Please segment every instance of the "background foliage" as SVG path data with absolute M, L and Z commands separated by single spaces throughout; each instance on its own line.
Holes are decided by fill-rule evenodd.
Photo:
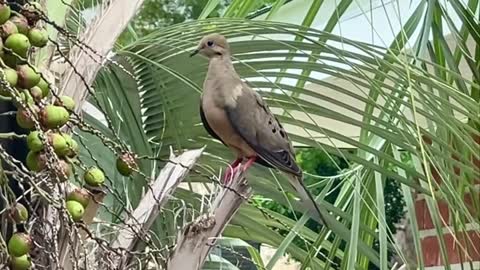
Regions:
M 415 255 L 411 267 L 424 269 L 423 253 L 429 249 L 421 245 L 421 220 L 417 220 L 416 195 L 425 197 L 436 235 L 442 235 L 446 225 L 451 225 L 456 233 L 479 224 L 480 201 L 466 202 L 465 195 L 480 199 L 475 186 L 479 178 L 479 91 L 480 36 L 478 29 L 479 0 L 410 1 L 408 17 L 388 17 L 392 39 L 389 44 L 374 44 L 377 24 L 367 13 L 402 6 L 405 2 L 381 3 L 374 8 L 369 1 L 358 13 L 358 1 L 308 1 L 297 24 L 275 22 L 275 14 L 283 14 L 280 8 L 291 1 L 264 1 L 242 0 L 220 1 L 159 1 L 150 0 L 128 27 L 109 56 L 100 56 L 102 69 L 95 78 L 94 92 L 85 111 L 85 120 L 94 130 L 74 128 L 74 133 L 81 146 L 80 165 L 96 164 L 106 172 L 108 193 L 90 230 L 110 244 L 143 197 L 151 182 L 165 166 L 171 151 L 177 154 L 189 149 L 207 146 L 205 153 L 182 184 L 175 191 L 147 233 L 150 239 L 139 237 L 139 243 L 133 248 L 137 265 L 165 265 L 176 243 L 179 231 L 192 221 L 208 212 L 215 193 L 220 189 L 218 179 L 232 155 L 223 145 L 206 134 L 198 115 L 198 104 L 207 67 L 205 59 L 187 57 L 204 34 L 220 31 L 231 43 L 235 68 L 263 97 L 290 133 L 290 137 L 299 148 L 298 161 L 307 173 L 306 180 L 322 209 L 329 212 L 326 226 L 320 227 L 298 203 L 295 193 L 281 173 L 256 166 L 247 175 L 255 196 L 242 205 L 223 233 L 205 267 L 209 269 L 241 269 L 244 262 L 257 269 L 272 269 L 283 254 L 287 253 L 302 263 L 301 269 L 391 269 L 390 255 L 394 253 L 402 263 L 410 263 L 409 255 Z M 101 23 L 119 19 L 114 16 L 103 16 L 116 1 L 73 1 L 73 8 L 66 1 L 48 1 L 50 16 L 66 19 L 67 26 L 75 38 L 60 32 L 53 60 L 60 80 L 65 69 L 65 55 L 79 49 L 77 36 L 94 29 Z M 351 14 L 366 17 L 372 28 L 372 42 L 353 40 L 336 31 Z M 125 147 L 138 154 L 139 172 L 130 177 L 123 177 L 115 169 L 115 158 Z M 409 253 L 393 239 L 394 224 L 403 214 L 405 208 L 414 244 Z M 269 262 L 263 262 L 253 245 L 259 244 L 273 246 L 277 250 Z M 446 242 L 440 237 L 440 259 L 450 266 Z M 359 136 L 346 135 L 337 125 L 349 125 L 359 130 Z M 439 208 L 439 202 L 450 206 L 451 219 L 445 220 Z M 102 257 L 98 243 L 92 242 L 87 250 Z M 103 36 L 94 36 L 99 45 L 109 36 L 106 30 Z M 319 16 L 324 24 L 313 25 Z M 95 129 L 104 135 L 100 139 Z M 76 175 L 77 184 L 83 181 Z M 446 41 L 445 32 L 451 33 Z
M 314 152 L 299 155 L 299 159 L 307 171 L 316 174 L 319 167 L 326 171 L 342 165 L 347 175 L 334 181 L 322 181 L 314 187 L 329 210 L 341 213 L 348 230 L 330 235 L 323 227 L 316 236 L 311 230 L 304 230 L 301 237 L 285 233 L 292 229 L 260 215 L 250 218 L 259 206 L 284 214 L 280 216 L 282 221 L 292 226 L 302 226 L 305 222 L 316 230 L 314 221 L 302 221 L 299 210 L 281 178 L 275 179 L 272 186 L 272 173 L 254 169 L 253 187 L 259 196 L 254 204 L 243 207 L 225 232 L 225 236 L 259 241 L 278 247 L 280 252 L 287 251 L 308 266 L 311 261 L 318 268 L 321 260 L 329 262 L 311 252 L 311 244 L 326 243 L 326 253 L 344 268 L 359 267 L 367 268 L 371 261 L 381 268 L 388 264 L 388 252 L 401 252 L 398 247 L 390 248 L 387 243 L 392 242 L 393 222 L 401 215 L 403 206 L 399 194 L 390 190 L 402 190 L 410 220 L 415 214 L 411 190 L 429 194 L 435 184 L 421 169 L 429 161 L 441 167 L 444 179 L 452 178 L 451 161 L 445 154 L 439 161 L 438 152 L 458 150 L 446 147 L 452 136 L 464 141 L 466 145 L 473 145 L 468 128 L 448 111 L 452 109 L 472 120 L 471 110 L 476 110 L 477 102 L 457 92 L 456 87 L 470 89 L 473 97 L 477 86 L 454 71 L 463 49 L 461 41 L 454 53 L 447 50 L 440 35 L 434 34 L 434 41 L 429 41 L 428 35 L 439 31 L 435 16 L 446 16 L 442 6 L 421 0 L 388 49 L 336 37 L 329 34 L 352 1 L 341 1 L 322 33 L 309 29 L 307 34 L 295 37 L 295 41 L 257 40 L 247 43 L 240 40 L 234 44 L 237 70 L 257 88 L 282 89 L 279 93 L 261 92 L 272 107 L 296 111 L 308 111 L 310 115 L 319 115 L 358 126 L 362 129 L 360 141 L 356 143 L 336 132 L 307 123 L 285 114 L 279 117 L 286 123 L 317 131 L 328 136 L 354 145 L 359 150 L 352 153 L 317 143 L 308 137 L 292 136 L 295 141 L 317 148 Z M 203 169 L 212 172 L 231 157 L 220 145 L 206 137 L 197 119 L 187 117 L 195 114 L 206 62 L 197 59 L 189 60 L 188 65 L 182 64 L 189 49 L 194 46 L 203 33 L 218 31 L 229 34 L 229 38 L 278 33 L 289 35 L 299 30 L 286 25 L 222 20 L 186 23 L 158 29 L 143 37 L 135 36 L 117 54 L 127 58 L 137 76 L 144 134 L 155 146 L 153 153 L 165 154 L 165 146 L 174 145 L 179 149 L 197 147 L 207 142 L 210 155 L 202 160 Z M 327 106 L 316 106 L 289 94 L 294 91 L 315 98 L 326 98 L 304 88 L 307 83 L 317 83 L 366 103 L 361 113 L 340 100 L 327 100 L 332 104 L 359 114 L 364 118 L 361 122 L 348 116 L 329 111 Z M 349 94 L 348 90 L 308 76 L 312 71 L 325 73 L 338 79 L 351 82 L 353 88 L 360 88 L 366 96 Z M 220 14 L 224 17 L 245 17 L 255 12 L 255 8 L 240 6 L 239 1 L 233 1 Z M 319 10 L 322 1 L 313 1 L 302 24 L 308 27 Z M 441 198 L 456 202 L 462 195 L 451 192 L 452 187 L 437 188 L 444 192 Z M 423 34 L 416 38 L 415 46 L 405 54 L 406 40 L 412 37 L 416 29 L 423 29 Z M 446 105 L 444 97 L 439 93 L 444 93 L 453 100 L 462 101 L 467 111 L 450 104 L 440 109 L 439 104 Z M 440 148 L 427 146 L 419 139 L 421 134 L 432 136 Z M 366 255 L 367 249 L 358 244 L 362 241 L 380 252 L 380 256 Z M 332 159 L 337 165 L 332 168 L 332 164 L 309 165 L 308 156 L 315 162 Z M 404 150 L 412 157 L 410 166 L 396 154 Z M 190 188 L 175 194 L 195 206 L 188 198 Z M 467 22 L 472 15 L 460 8 L 455 11 Z M 307 64 L 291 60 L 306 54 L 311 55 Z M 303 68 L 302 76 L 286 69 L 292 65 Z M 427 117 L 427 127 L 418 127 L 418 116 Z M 472 180 L 469 160 L 465 159 L 467 180 Z M 205 178 L 192 176 L 189 180 L 193 183 L 206 183 Z M 281 80 L 286 77 L 300 80 L 294 86 Z M 419 230 L 414 232 L 418 255 Z M 266 82 L 257 79 L 266 76 L 274 77 Z M 413 120 L 405 115 L 415 109 Z M 271 70 L 280 65 L 285 66 L 285 70 Z M 465 205 L 456 210 L 465 215 Z M 181 41 L 174 36 L 178 33 L 184 33 Z M 316 182 L 314 177 L 307 177 L 307 183 Z M 445 125 L 445 119 L 449 119 L 453 125 Z M 438 214 L 436 226 L 442 226 Z M 370 234 L 371 230 L 378 230 L 379 234 Z M 270 59 L 273 55 L 285 60 Z M 460 36 L 461 30 L 451 28 Z M 323 44 L 328 39 L 332 46 Z M 304 246 L 306 236 L 309 244 Z M 468 5 L 476 6 L 473 0 Z

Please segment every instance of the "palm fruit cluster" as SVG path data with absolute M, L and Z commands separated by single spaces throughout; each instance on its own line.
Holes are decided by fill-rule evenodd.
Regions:
M 83 178 L 85 182 L 85 187 L 77 188 L 69 193 L 67 196 L 67 202 L 66 206 L 69 213 L 73 221 L 77 222 L 82 220 L 91 197 L 89 189 L 96 188 L 103 186 L 105 179 L 105 175 L 103 171 L 97 167 L 91 167 L 84 171 Z M 125 176 L 131 175 L 133 171 L 137 168 L 137 164 L 134 157 L 129 153 L 125 152 L 120 155 L 117 160 L 117 169 L 119 173 Z
M 29 234 L 22 232 L 15 232 L 10 238 L 7 245 L 8 251 L 10 255 L 11 263 L 11 268 L 17 270 L 22 270 L 29 269 L 31 265 L 31 261 L 29 255 L 29 253 L 32 247 L 32 240 Z
M 78 153 L 78 144 L 70 135 L 47 129 L 47 130 L 43 132 L 37 130 L 31 131 L 27 137 L 27 145 L 30 151 L 27 155 L 26 162 L 27 166 L 30 170 L 38 172 L 45 169 L 48 161 L 45 151 L 46 147 L 51 147 L 58 158 L 58 161 L 55 174 L 60 181 L 67 181 L 72 174 L 73 169 L 70 160 L 75 158 Z M 86 206 L 87 207 L 90 196 L 88 190 L 81 187 L 70 192 L 66 198 L 66 208 L 72 219 L 77 222 L 82 220 Z
M 68 194 L 66 206 L 69 213 L 73 221 L 77 222 L 82 220 L 86 209 L 90 200 L 90 194 L 89 189 L 93 189 L 102 187 L 105 181 L 105 175 L 103 171 L 97 167 L 93 166 L 85 170 L 83 177 L 85 183 L 85 187 L 75 189 Z M 132 154 L 125 152 L 120 155 L 117 159 L 116 163 L 117 169 L 119 173 L 125 176 L 130 176 L 137 167 L 136 161 Z
M 83 188 L 77 188 L 72 191 L 67 195 L 66 202 L 66 206 L 67 210 L 71 217 L 73 221 L 78 222 L 82 220 L 86 209 L 89 203 L 91 196 L 90 192 L 87 188 L 81 187 Z M 105 176 L 102 170 L 96 167 L 91 167 L 84 172 L 84 180 L 87 187 L 101 187 L 105 180 Z
M 39 26 L 39 21 L 43 13 L 43 9 L 39 3 L 31 1 L 23 6 L 20 12 L 14 12 L 5 1 L 0 1 L 0 67 L 1 71 L 0 74 L 2 81 L 0 85 L 0 95 L 7 97 L 13 97 L 14 104 L 17 108 L 16 120 L 19 126 L 25 129 L 34 129 L 34 123 L 33 118 L 38 118 L 45 127 L 50 128 L 57 128 L 65 124 L 69 118 L 69 114 L 67 109 L 58 105 L 51 105 L 43 106 L 50 93 L 49 83 L 47 83 L 35 66 L 31 65 L 28 61 L 29 56 L 36 48 L 40 48 L 46 46 L 48 39 L 48 34 L 45 28 Z
M 49 92 L 48 84 L 41 79 L 40 75 L 35 68 L 27 63 L 28 54 L 35 47 L 44 47 L 47 43 L 48 39 L 48 35 L 45 29 L 37 26 L 40 16 L 41 6 L 35 3 L 25 5 L 20 13 L 13 12 L 8 4 L 4 1 L 0 1 L 0 74 L 2 82 L 0 85 L 0 95 L 7 97 L 16 96 L 13 100 L 18 109 L 17 114 L 17 121 L 21 127 L 32 129 L 33 127 L 32 114 L 39 113 L 40 109 L 35 103 L 46 97 Z M 10 255 L 10 265 L 12 270 L 21 270 L 30 269 L 32 264 L 29 253 L 32 247 L 32 241 L 30 235 L 25 232 L 16 232 L 9 239 L 7 245 L 8 252 Z M 20 224 L 25 223 L 28 219 L 28 211 L 26 207 L 20 203 L 16 203 L 11 206 L 9 213 L 10 219 L 15 223 Z M 30 109 L 25 109 L 26 104 Z
M 85 187 L 75 189 L 68 194 L 66 206 L 69 213 L 73 221 L 77 222 L 82 220 L 86 209 L 89 203 L 91 195 L 88 189 L 93 189 L 102 187 L 105 181 L 105 175 L 103 171 L 97 167 L 93 166 L 85 170 L 83 177 L 85 183 Z M 120 155 L 117 159 L 116 163 L 118 172 L 125 176 L 131 175 L 133 171 L 137 168 L 136 160 L 131 153 L 125 152 Z
M 65 182 L 72 173 L 72 165 L 69 161 L 78 154 L 78 146 L 71 136 L 60 132 L 60 129 L 70 120 L 70 112 L 76 105 L 70 97 L 60 97 L 54 100 L 51 95 L 51 85 L 29 60 L 35 51 L 47 45 L 48 41 L 48 34 L 45 28 L 40 26 L 40 20 L 43 13 L 42 7 L 39 3 L 31 1 L 23 6 L 20 12 L 13 12 L 6 1 L 0 0 L 0 95 L 6 98 L 10 98 L 17 108 L 16 119 L 18 125 L 22 128 L 30 131 L 27 137 L 27 145 L 29 149 L 26 160 L 27 167 L 33 171 L 38 172 L 46 168 L 48 163 L 47 154 L 47 145 L 53 149 L 58 158 L 58 164 L 53 164 L 55 178 Z M 32 246 L 31 236 L 25 231 L 16 231 L 8 240 L 7 247 L 10 257 L 10 267 L 15 270 L 30 269 L 32 264 L 29 253 Z M 10 208 L 9 217 L 12 222 L 19 224 L 25 223 L 28 219 L 28 210 L 21 203 L 16 203 Z
M 35 130 L 30 132 L 27 137 L 27 144 L 29 151 L 26 158 L 26 166 L 32 171 L 38 172 L 44 170 L 47 166 L 48 160 L 46 151 L 46 147 L 50 145 L 58 158 L 58 164 L 56 164 L 56 170 L 55 174 L 61 182 L 68 180 L 72 173 L 72 166 L 69 160 L 76 157 L 78 150 L 78 144 L 70 135 L 58 132 L 53 129 L 48 129 L 44 131 Z
M 25 270 L 30 268 L 31 264 L 31 260 L 29 254 L 32 247 L 32 240 L 29 234 L 25 232 L 15 232 L 10 238 L 7 244 L 7 248 L 10 255 L 11 265 L 11 269 L 20 270 Z M 10 217 L 15 223 L 20 224 L 25 223 L 28 219 L 28 210 L 23 204 L 19 203 L 15 203 L 10 209 L 9 214 Z
M 48 34 L 46 30 L 39 26 L 39 21 L 44 13 L 41 5 L 36 2 L 30 1 L 23 6 L 19 12 L 12 11 L 9 5 L 0 0 L 0 62 L 1 74 L 0 95 L 12 98 L 13 103 L 17 108 L 16 117 L 17 125 L 26 130 L 32 130 L 28 136 L 27 142 L 29 150 L 26 160 L 27 166 L 30 170 L 38 172 L 44 169 L 48 163 L 45 145 L 51 145 L 59 158 L 59 164 L 54 164 L 60 180 L 67 180 L 71 174 L 72 168 L 67 159 L 75 157 L 78 151 L 78 144 L 68 135 L 57 132 L 70 120 L 70 111 L 76 106 L 70 97 L 60 97 L 52 102 L 50 85 L 36 68 L 28 62 L 29 55 L 35 47 L 42 48 L 48 43 Z
M 7 3 L 3 3 L 6 1 L 0 1 L 0 36 L 2 39 L 2 61 L 8 66 L 15 69 L 19 65 L 26 63 L 28 54 L 32 47 L 36 47 L 40 48 L 46 46 L 48 42 L 48 34 L 45 28 L 39 25 L 39 20 L 44 12 L 42 6 L 38 3 L 32 1 L 24 5 L 19 13 L 12 11 Z M 31 87 L 36 85 L 33 80 L 26 80 L 31 83 Z
M 31 171 L 38 172 L 46 169 L 49 162 L 48 154 L 54 153 L 57 157 L 58 163 L 53 165 L 55 178 L 66 182 L 72 174 L 73 169 L 71 161 L 75 159 L 78 153 L 78 143 L 69 135 L 61 132 L 61 128 L 65 126 L 70 119 L 70 114 L 75 108 L 75 102 L 70 96 L 52 97 L 51 85 L 36 67 L 28 62 L 32 52 L 47 45 L 49 39 L 46 29 L 40 26 L 39 22 L 44 13 L 42 7 L 39 3 L 32 1 L 24 5 L 19 13 L 12 11 L 6 1 L 0 0 L 0 81 L 0 95 L 10 99 L 17 108 L 16 119 L 17 123 L 20 127 L 29 131 L 27 138 L 27 144 L 29 151 L 26 158 L 26 165 Z M 84 173 L 85 186 L 77 188 L 67 194 L 65 208 L 74 222 L 81 222 L 91 198 L 90 190 L 101 187 L 105 180 L 104 172 L 96 167 L 90 167 Z M 30 269 L 32 265 L 29 254 L 33 242 L 27 232 L 16 232 L 10 238 L 7 245 L 10 256 L 11 269 L 19 270 L 24 269 Z M 124 152 L 119 155 L 116 162 L 116 166 L 119 173 L 124 176 L 129 176 L 138 168 L 135 157 L 129 152 Z M 25 223 L 28 219 L 28 212 L 25 206 L 18 203 L 11 207 L 10 218 L 14 223 Z
M 88 189 L 84 187 L 80 187 L 82 188 L 77 188 L 70 192 L 68 194 L 66 198 L 66 208 L 71 217 L 73 221 L 77 222 L 82 221 L 85 211 L 90 201 L 91 195 Z M 93 188 L 102 186 L 105 180 L 105 176 L 102 170 L 96 167 L 91 167 L 84 172 L 84 180 L 86 184 L 86 187 Z

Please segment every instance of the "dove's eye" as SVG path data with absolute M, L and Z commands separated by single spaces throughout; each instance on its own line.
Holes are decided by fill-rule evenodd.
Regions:
M 208 41 L 207 44 L 210 48 L 211 47 L 214 45 L 214 42 L 212 41 Z

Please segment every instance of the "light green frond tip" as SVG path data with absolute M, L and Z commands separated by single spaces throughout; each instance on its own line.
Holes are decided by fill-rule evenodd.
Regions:
M 209 23 L 209 24 L 202 26 L 202 28 L 205 32 L 206 31 L 216 30 L 218 27 L 216 23 Z

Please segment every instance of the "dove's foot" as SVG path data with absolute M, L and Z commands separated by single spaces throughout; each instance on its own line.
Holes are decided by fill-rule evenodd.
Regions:
M 228 184 L 233 176 L 236 172 L 239 167 L 238 165 L 242 162 L 243 159 L 242 158 L 238 158 L 226 168 L 226 169 L 223 180 L 223 184 Z
M 255 156 L 251 157 L 249 157 L 247 161 L 243 166 L 242 168 L 244 172 L 245 171 L 250 167 L 251 167 L 256 160 L 257 157 Z

